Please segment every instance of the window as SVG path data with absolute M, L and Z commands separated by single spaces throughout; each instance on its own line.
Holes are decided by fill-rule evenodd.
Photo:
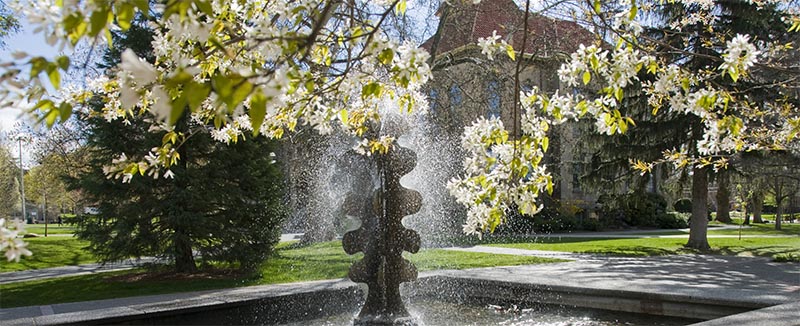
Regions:
M 429 96 L 428 101 L 429 99 L 429 113 L 433 115 L 436 115 L 438 111 L 438 107 L 439 95 L 437 90 L 433 89 L 431 89 L 428 94 Z
M 487 118 L 499 118 L 501 115 L 501 103 L 500 85 L 497 80 L 491 80 L 488 85 L 488 105 L 489 107 L 487 113 Z
M 456 84 L 453 84 L 450 89 L 450 102 L 452 106 L 457 106 L 462 104 L 463 102 L 463 96 L 461 88 Z
M 572 180 L 572 184 L 573 192 L 577 192 L 581 190 L 581 185 L 580 178 L 583 172 L 583 165 L 580 163 L 573 163 Z

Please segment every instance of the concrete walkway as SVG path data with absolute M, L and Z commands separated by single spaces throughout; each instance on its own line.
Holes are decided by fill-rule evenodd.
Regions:
M 72 266 L 67 266 L 11 272 L 0 273 L 0 284 L 4 284 L 42 279 L 100 273 L 131 269 L 146 263 L 158 262 L 157 258 L 145 257 L 138 260 L 132 260 L 103 264 L 96 263 L 94 264 L 87 264 Z
M 530 238 L 688 238 L 690 230 L 688 227 L 682 229 L 656 229 L 634 230 L 591 232 L 588 231 L 564 233 L 540 233 L 523 236 Z M 718 225 L 707 228 L 709 232 L 724 230 L 748 230 L 751 226 L 725 225 Z M 740 238 L 795 238 L 800 237 L 800 234 L 794 235 L 745 235 Z M 707 238 L 736 238 L 741 237 L 737 234 L 725 234 L 721 235 L 717 234 L 708 234 Z M 664 234 L 672 232 L 681 232 L 685 234 Z
M 624 289 L 628 291 L 657 293 L 720 299 L 729 299 L 733 298 L 770 305 L 800 301 L 800 263 L 775 263 L 765 258 L 711 255 L 679 255 L 644 257 L 620 257 L 600 255 L 589 255 L 496 247 L 477 246 L 468 248 L 447 248 L 454 250 L 502 254 L 525 255 L 574 260 L 564 263 L 531 265 L 448 271 L 443 275 L 467 278 L 475 278 L 556 286 L 568 285 L 610 290 Z

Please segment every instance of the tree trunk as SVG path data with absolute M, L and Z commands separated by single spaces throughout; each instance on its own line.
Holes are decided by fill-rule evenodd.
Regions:
M 717 175 L 718 186 L 717 195 L 716 193 L 717 207 L 716 220 L 723 223 L 732 223 L 730 215 L 730 202 L 729 179 L 729 173 L 726 171 L 722 171 Z
M 760 192 L 755 192 L 752 197 L 753 211 L 753 223 L 764 223 L 762 219 L 762 214 L 764 199 L 764 194 Z
M 744 204 L 744 220 L 742 224 L 745 225 L 750 225 L 750 220 L 751 208 L 752 206 L 750 202 Z
M 688 241 L 686 247 L 705 251 L 711 249 L 707 239 L 708 211 L 707 205 L 708 191 L 708 183 L 707 168 L 693 168 L 692 185 L 692 214 L 690 222 L 690 232 Z
M 178 273 L 189 273 L 197 271 L 197 267 L 193 258 L 192 247 L 188 236 L 181 230 L 176 230 L 175 232 L 173 241 L 175 253 L 175 268 Z
M 48 228 L 47 209 L 47 198 L 46 193 L 43 193 L 43 202 L 44 202 L 43 206 L 43 210 L 42 214 L 44 218 L 45 226 L 44 236 L 47 237 L 48 235 Z
M 179 273 L 190 273 L 198 271 L 194 260 L 190 224 L 192 213 L 191 198 L 187 176 L 175 178 L 175 190 L 173 195 L 176 200 L 174 210 L 170 212 L 172 214 L 174 234 L 173 235 L 173 243 L 175 259 L 175 270 Z M 177 149 L 181 159 L 180 169 L 176 172 L 187 174 L 189 167 L 190 157 L 188 151 L 187 146 L 182 146 Z M 188 115 L 183 115 L 176 124 L 176 130 L 187 130 Z
M 783 203 L 783 198 L 776 197 L 776 206 L 775 225 L 775 229 L 777 230 L 781 230 L 782 217 L 783 213 L 783 208 L 782 201 Z

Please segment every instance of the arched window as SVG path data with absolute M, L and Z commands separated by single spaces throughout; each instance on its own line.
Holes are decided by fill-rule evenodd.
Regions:
M 499 118 L 501 115 L 501 106 L 502 102 L 500 84 L 497 80 L 491 80 L 488 85 L 488 105 L 487 118 Z
M 428 92 L 429 109 L 429 113 L 433 115 L 436 115 L 438 111 L 439 99 L 439 95 L 437 90 L 435 89 L 430 89 L 429 94 Z
M 451 106 L 457 106 L 462 104 L 463 102 L 463 96 L 461 88 L 456 84 L 453 84 L 450 89 L 450 94 L 449 94 Z

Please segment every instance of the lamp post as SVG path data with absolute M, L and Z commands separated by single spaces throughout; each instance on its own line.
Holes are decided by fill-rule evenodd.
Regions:
M 29 141 L 29 136 L 24 132 L 22 124 L 18 122 L 15 125 L 16 133 L 15 137 L 18 142 L 19 156 L 20 180 L 21 191 L 22 209 L 23 220 L 27 223 L 26 200 L 25 196 L 24 173 L 22 143 L 24 141 Z
M 24 179 L 24 171 L 22 153 L 22 140 L 23 138 L 21 133 L 17 136 L 19 147 L 19 155 L 20 177 L 21 193 L 23 221 L 27 222 L 26 205 Z

